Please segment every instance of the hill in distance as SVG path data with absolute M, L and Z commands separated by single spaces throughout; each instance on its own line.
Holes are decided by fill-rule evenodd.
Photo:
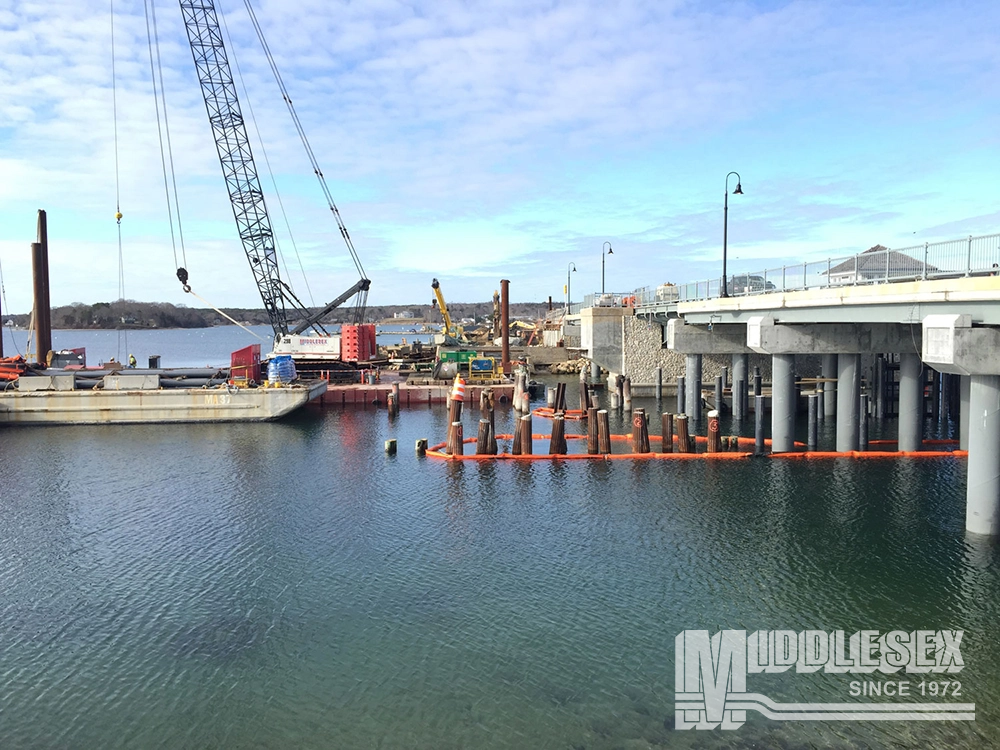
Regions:
M 152 303 L 129 300 L 120 300 L 113 302 L 99 302 L 91 305 L 79 303 L 51 308 L 51 326 L 56 329 L 113 329 L 202 328 L 230 324 L 229 320 L 214 310 L 178 306 L 168 303 Z M 366 311 L 365 322 L 373 323 L 392 322 L 440 325 L 443 319 L 437 308 L 427 304 L 381 305 L 369 306 Z M 453 321 L 472 319 L 478 322 L 487 322 L 492 315 L 493 307 L 492 301 L 476 303 L 448 303 L 448 310 Z M 263 308 L 221 308 L 228 316 L 245 325 L 271 325 L 267 313 Z M 511 319 L 533 321 L 544 317 L 549 303 L 510 303 Z M 353 308 L 346 306 L 333 311 L 321 322 L 326 325 L 353 321 Z M 4 324 L 11 320 L 18 327 L 28 327 L 31 314 L 5 314 L 1 317 Z M 404 314 L 410 317 L 395 318 Z M 290 316 L 291 324 L 297 322 Z

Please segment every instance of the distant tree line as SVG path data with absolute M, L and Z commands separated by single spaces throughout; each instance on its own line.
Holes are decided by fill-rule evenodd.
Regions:
M 51 308 L 51 327 L 58 329 L 146 329 L 169 328 L 202 328 L 231 324 L 224 316 L 213 310 L 193 308 L 165 303 L 151 303 L 132 300 L 118 300 L 91 304 L 77 303 Z M 384 305 L 368 306 L 364 321 L 376 323 L 394 318 L 394 314 L 406 312 L 422 324 L 441 325 L 442 317 L 436 306 L 424 305 Z M 454 322 L 471 318 L 478 323 L 488 323 L 493 314 L 493 305 L 492 301 L 477 303 L 448 303 L 449 313 Z M 225 313 L 240 323 L 251 325 L 270 325 L 269 317 L 263 308 L 222 308 Z M 544 303 L 511 303 L 510 308 L 512 318 L 531 320 L 544 317 L 548 305 Z M 322 322 L 329 325 L 353 321 L 353 308 L 345 306 L 330 313 Z M 3 323 L 10 321 L 21 328 L 29 326 L 30 314 L 2 314 Z M 296 315 L 290 311 L 290 321 L 294 326 Z

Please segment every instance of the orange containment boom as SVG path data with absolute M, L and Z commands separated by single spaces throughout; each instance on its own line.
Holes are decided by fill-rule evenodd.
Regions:
M 563 414 L 564 419 L 569 420 L 582 420 L 587 418 L 587 412 L 578 409 L 556 410 L 549 407 L 537 407 L 532 411 L 532 415 L 551 420 L 557 412 Z
M 500 460 L 549 460 L 553 459 L 566 460 L 669 459 L 677 460 L 706 459 L 744 459 L 754 455 L 749 452 L 687 453 L 659 453 L 655 452 L 645 453 L 620 453 L 604 454 L 572 453 L 553 455 L 545 453 L 516 455 L 505 452 L 495 454 L 473 454 L 455 455 L 444 452 L 446 441 L 427 448 L 426 455 L 435 458 L 462 460 L 477 460 L 481 459 Z M 612 442 L 631 441 L 631 435 L 609 435 Z M 551 435 L 533 434 L 532 441 L 551 441 Z M 564 435 L 567 441 L 588 439 L 586 435 Z M 513 440 L 513 435 L 499 433 L 496 440 Z M 466 438 L 462 443 L 473 444 L 477 443 L 477 438 Z M 663 440 L 658 436 L 650 436 L 650 440 Z M 747 439 L 751 445 L 754 439 Z
M 516 455 L 505 452 L 494 454 L 473 454 L 455 455 L 445 452 L 446 441 L 427 448 L 426 455 L 435 458 L 462 460 L 517 460 L 536 461 L 543 460 L 646 459 L 695 460 L 699 459 L 720 460 L 745 459 L 755 455 L 752 451 L 733 451 L 690 453 L 673 452 L 625 453 L 598 454 L 578 453 L 557 454 L 539 453 Z M 895 458 L 901 457 L 918 458 L 966 457 L 969 452 L 961 450 L 900 451 L 877 450 L 873 451 L 811 451 L 798 450 L 793 452 L 764 454 L 774 458 L 809 459 L 851 458 L 868 459 Z M 957 444 L 955 440 L 924 440 L 924 444 L 945 446 Z M 755 438 L 738 437 L 738 446 L 754 446 Z M 609 435 L 612 442 L 631 441 L 631 435 Z M 533 434 L 532 441 L 551 441 L 551 435 Z M 587 435 L 564 435 L 567 441 L 586 440 Z M 513 440 L 513 435 L 498 434 L 496 440 Z M 476 444 L 477 437 L 463 439 L 463 444 Z M 692 436 L 697 443 L 704 443 L 708 439 L 702 436 Z M 649 440 L 662 442 L 662 437 L 653 435 Z M 884 445 L 897 443 L 895 441 L 886 440 L 877 442 Z M 802 449 L 804 444 L 796 442 L 795 447 Z M 769 447 L 771 442 L 768 438 L 764 443 Z

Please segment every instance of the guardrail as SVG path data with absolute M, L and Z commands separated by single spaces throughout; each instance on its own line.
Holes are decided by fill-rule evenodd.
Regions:
M 877 247 L 859 254 L 736 274 L 728 278 L 728 296 L 741 296 L 851 285 L 871 284 L 940 278 L 953 278 L 980 275 L 996 275 L 1000 270 L 1000 234 L 991 234 L 895 249 Z M 679 284 L 642 287 L 629 295 L 614 295 L 618 297 L 635 297 L 635 307 L 664 308 L 680 301 L 693 301 L 721 297 L 721 278 Z M 583 304 L 587 307 L 594 295 L 589 295 Z

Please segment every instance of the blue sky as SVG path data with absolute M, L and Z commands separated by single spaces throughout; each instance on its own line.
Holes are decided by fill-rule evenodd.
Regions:
M 439 278 L 448 301 L 486 301 L 507 277 L 513 301 L 563 300 L 568 264 L 574 262 L 573 299 L 600 289 L 603 242 L 611 241 L 615 254 L 606 258 L 606 287 L 613 291 L 720 276 L 725 174 L 739 171 L 745 195 L 730 196 L 728 259 L 731 274 L 858 252 L 878 243 L 896 248 L 937 240 L 1000 232 L 1000 107 L 998 103 L 1000 6 L 994 0 L 954 2 L 613 2 L 506 0 L 491 3 L 306 0 L 253 0 L 258 18 L 369 278 L 372 304 L 429 303 L 431 278 Z M 111 65 L 111 2 L 0 0 L 0 250 L 7 311 L 30 309 L 30 252 L 38 207 L 49 211 L 52 303 L 109 301 L 120 297 Z M 176 2 L 157 0 L 156 15 L 191 285 L 214 306 L 261 306 L 235 227 Z M 134 0 L 114 0 L 124 297 L 202 307 L 179 288 L 166 218 L 143 4 Z M 245 84 L 244 112 L 253 111 L 309 283 L 306 289 L 260 147 L 255 151 L 276 233 L 296 292 L 319 305 L 355 283 L 355 272 L 256 41 L 242 1 L 219 0 Z

